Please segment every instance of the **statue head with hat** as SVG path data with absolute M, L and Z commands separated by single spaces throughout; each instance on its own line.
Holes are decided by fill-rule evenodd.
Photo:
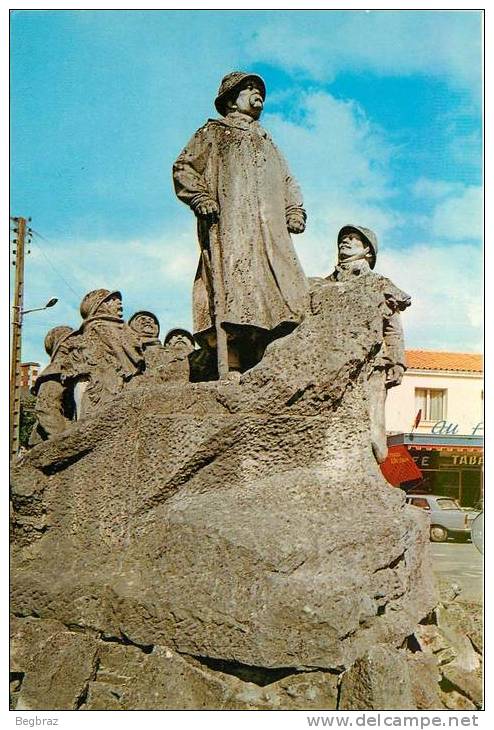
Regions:
M 154 313 L 145 310 L 141 310 L 134 313 L 128 321 L 130 328 L 141 338 L 159 338 L 160 326 L 158 318 Z
M 167 332 L 164 341 L 164 345 L 168 347 L 189 353 L 195 349 L 195 342 L 193 336 L 189 331 L 182 328 L 173 328 Z
M 112 316 L 115 318 L 120 319 L 122 315 L 122 296 L 120 291 L 111 291 L 107 289 L 97 289 L 86 294 L 81 302 L 80 309 L 81 316 L 85 320 L 98 316 Z
M 350 263 L 354 261 L 366 260 L 371 270 L 375 268 L 378 246 L 378 240 L 376 234 L 371 230 L 357 225 L 349 224 L 342 227 L 339 232 L 337 240 L 338 248 L 338 264 Z
M 217 110 L 223 117 L 233 112 L 239 112 L 247 115 L 257 120 L 261 115 L 266 94 L 265 84 L 262 78 L 256 74 L 248 73 L 239 71 L 235 71 L 228 74 L 222 79 L 215 102 L 215 106 Z
M 65 325 L 57 326 L 49 330 L 45 337 L 44 342 L 45 350 L 50 357 L 54 357 L 62 341 L 66 339 L 74 330 L 71 326 Z

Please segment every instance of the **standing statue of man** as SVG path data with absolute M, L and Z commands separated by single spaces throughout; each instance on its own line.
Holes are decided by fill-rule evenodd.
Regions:
M 281 153 L 259 122 L 266 94 L 264 81 L 255 74 L 234 71 L 223 78 L 214 105 L 223 118 L 210 120 L 196 132 L 173 166 L 173 178 L 177 197 L 192 208 L 198 219 L 198 232 L 201 254 L 193 290 L 194 336 L 201 346 L 217 347 L 219 378 L 227 377 L 229 371 L 244 371 L 259 362 L 269 341 L 288 333 L 302 321 L 308 300 L 308 285 L 289 233 L 303 233 L 306 217 L 300 191 Z
M 338 249 L 338 262 L 332 274 L 324 279 L 312 279 L 314 286 L 330 283 L 342 283 L 349 282 L 356 286 L 370 279 L 382 297 L 381 309 L 383 316 L 383 343 L 380 351 L 374 360 L 367 381 L 371 437 L 372 448 L 377 461 L 382 464 L 387 455 L 387 440 L 385 422 L 385 405 L 387 390 L 400 384 L 406 369 L 403 332 L 400 313 L 412 304 L 410 296 L 396 287 L 391 280 L 373 271 L 375 266 L 378 248 L 378 238 L 372 230 L 357 225 L 345 225 L 339 232 L 337 241 Z

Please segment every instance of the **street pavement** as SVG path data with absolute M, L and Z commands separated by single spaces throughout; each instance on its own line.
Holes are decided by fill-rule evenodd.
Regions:
M 472 543 L 454 542 L 450 540 L 444 543 L 430 543 L 433 569 L 438 578 L 448 583 L 455 583 L 463 588 L 458 598 L 468 601 L 482 602 L 483 590 L 483 556 Z

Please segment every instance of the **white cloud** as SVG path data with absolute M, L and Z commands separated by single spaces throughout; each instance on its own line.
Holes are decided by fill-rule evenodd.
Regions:
M 465 134 L 459 133 L 459 125 L 453 122 L 451 125 L 451 132 L 448 150 L 452 163 L 468 169 L 473 167 L 477 170 L 481 170 L 482 166 L 482 154 L 483 144 L 480 130 L 475 130 Z
M 421 177 L 411 187 L 411 191 L 414 196 L 418 198 L 428 198 L 432 200 L 441 199 L 449 196 L 455 193 L 461 192 L 463 186 L 459 183 L 441 180 L 433 180 Z
M 470 186 L 472 187 L 464 187 L 461 193 L 438 203 L 432 215 L 432 231 L 438 236 L 455 241 L 470 240 L 482 241 L 483 231 L 483 196 L 481 187 Z
M 363 224 L 384 234 L 400 222 L 400 215 L 392 208 L 393 189 L 388 179 L 388 162 L 393 150 L 380 128 L 370 123 L 357 103 L 338 100 L 324 92 L 300 95 L 299 106 L 302 121 L 290 121 L 277 114 L 266 115 L 264 123 L 282 151 L 289 151 L 289 166 L 301 186 L 308 215 L 307 231 L 303 236 L 294 238 L 299 256 L 308 275 L 320 275 L 328 272 L 334 263 L 336 253 L 335 240 L 340 227 L 350 222 Z
M 25 306 L 41 306 L 51 295 L 59 297 L 59 302 L 54 308 L 24 317 L 22 359 L 39 360 L 44 357 L 43 338 L 49 329 L 62 323 L 76 327 L 80 325 L 79 305 L 82 298 L 87 292 L 98 288 L 117 289 L 123 293 L 124 315 L 127 319 L 136 310 L 145 309 L 155 312 L 160 320 L 162 335 L 173 326 L 191 327 L 191 291 L 198 257 L 194 223 L 191 219 L 190 224 L 180 231 L 173 230 L 158 239 L 105 240 L 53 241 L 44 244 L 51 266 L 35 245 L 26 263 L 26 288 L 29 298 Z M 71 251 L 77 251 L 77 256 L 72 256 Z
M 422 214 L 419 218 L 415 216 L 415 223 L 435 236 L 436 240 L 453 241 L 461 242 L 470 241 L 481 242 L 483 238 L 483 188 L 479 186 L 468 186 L 458 183 L 440 180 L 432 180 L 425 178 L 419 178 L 410 188 L 412 195 L 425 205 L 433 206 L 430 215 Z
M 290 165 L 304 183 L 304 190 L 310 190 L 313 194 L 321 188 L 330 185 L 334 188 L 350 189 L 367 198 L 379 198 L 390 193 L 386 186 L 386 163 L 391 155 L 392 147 L 379 127 L 370 123 L 361 107 L 356 102 L 337 100 L 328 92 L 302 93 L 298 99 L 301 121 L 294 122 L 276 114 L 269 114 L 263 117 L 263 125 L 273 132 L 275 142 L 284 150 L 290 150 Z
M 481 286 L 482 268 L 482 257 L 478 247 L 466 244 L 455 244 L 447 248 L 418 242 L 401 251 L 383 251 L 378 257 L 377 270 L 392 279 L 394 283 L 412 296 L 412 306 L 403 316 L 407 348 L 440 349 L 455 351 L 481 351 L 483 339 L 482 296 Z
M 331 81 L 338 72 L 365 69 L 375 73 L 393 76 L 420 73 L 443 78 L 463 88 L 478 91 L 480 87 L 481 43 L 481 12 L 423 12 L 399 10 L 395 11 L 349 12 L 321 12 L 301 18 L 298 12 L 265 25 L 258 32 L 251 50 L 253 60 L 269 62 L 317 80 Z

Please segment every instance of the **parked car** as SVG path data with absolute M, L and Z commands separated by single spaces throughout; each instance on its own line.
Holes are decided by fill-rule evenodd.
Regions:
M 465 539 L 471 538 L 471 526 L 473 521 L 479 513 L 478 511 L 462 509 L 456 500 L 450 497 L 425 494 L 408 494 L 405 501 L 411 505 L 423 509 L 429 513 L 431 522 L 430 531 L 430 539 L 434 542 L 444 542 L 450 537 Z

